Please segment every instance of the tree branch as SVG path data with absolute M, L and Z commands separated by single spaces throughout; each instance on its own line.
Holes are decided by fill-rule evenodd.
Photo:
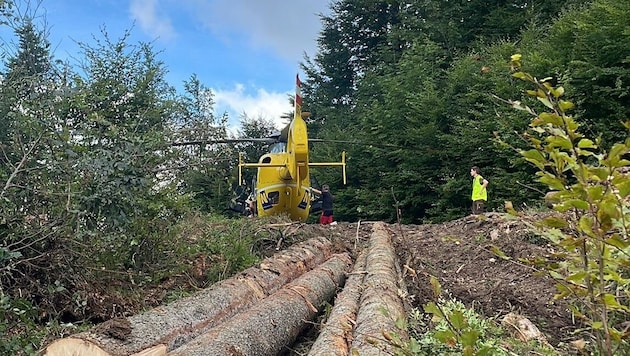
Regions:
M 11 183 L 15 178 L 20 171 L 22 167 L 26 162 L 28 158 L 32 152 L 38 145 L 43 136 L 44 135 L 40 134 L 33 144 L 23 156 L 19 163 L 15 168 L 8 179 L 3 188 L 0 192 L 0 199 L 5 197 L 7 190 L 11 187 Z

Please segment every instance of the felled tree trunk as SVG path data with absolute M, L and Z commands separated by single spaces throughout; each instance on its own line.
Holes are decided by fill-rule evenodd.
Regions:
M 357 351 L 360 356 L 383 355 L 395 355 L 395 348 L 391 342 L 391 337 L 395 332 L 402 340 L 406 339 L 406 332 L 396 326 L 397 319 L 405 317 L 403 301 L 399 295 L 400 288 L 398 284 L 399 279 L 395 252 L 390 236 L 383 223 L 373 224 L 373 232 L 371 236 L 366 259 L 366 268 L 367 274 L 364 280 L 363 291 L 361 296 L 352 346 L 352 352 Z
M 365 274 L 366 254 L 364 250 L 358 257 L 351 274 L 347 279 L 343 289 L 337 296 L 330 314 L 327 321 L 321 330 L 315 342 L 311 347 L 308 356 L 347 356 L 352 342 L 352 334 L 356 320 L 360 297 Z
M 291 281 L 325 261 L 333 254 L 333 246 L 326 238 L 315 238 L 293 246 L 261 262 L 260 266 L 250 268 L 233 277 L 217 283 L 211 287 L 168 305 L 157 307 L 145 313 L 132 316 L 126 319 L 110 321 L 97 326 L 89 331 L 55 341 L 46 348 L 44 354 L 52 356 L 73 354 L 80 355 L 129 355 L 145 351 L 152 355 L 157 355 L 166 350 L 172 350 L 253 305 Z
M 322 265 L 305 274 L 243 313 L 237 315 L 228 321 L 216 327 L 168 354 L 172 356 L 180 356 L 210 355 L 217 356 L 226 355 L 253 356 L 276 355 L 282 351 L 286 346 L 292 344 L 308 322 L 316 316 L 317 312 L 316 306 L 332 298 L 335 294 L 337 289 L 344 281 L 346 272 L 350 270 L 352 262 L 348 254 L 335 255 Z

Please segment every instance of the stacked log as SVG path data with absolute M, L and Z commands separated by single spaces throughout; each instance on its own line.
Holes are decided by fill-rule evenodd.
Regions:
M 400 273 L 394 248 L 390 236 L 383 223 L 376 223 L 367 248 L 359 255 L 353 272 L 349 277 L 343 290 L 336 299 L 328 320 L 311 348 L 309 356 L 386 355 L 394 355 L 397 347 L 393 342 L 394 333 L 403 341 L 407 338 L 406 331 L 397 327 L 397 322 L 405 317 L 403 301 L 398 292 L 405 289 L 399 283 Z
M 139 315 L 109 321 L 90 330 L 53 343 L 44 351 L 45 355 L 94 355 L 98 356 L 127 355 L 143 356 L 180 355 L 276 355 L 285 350 L 316 315 L 318 306 L 331 299 L 343 284 L 352 265 L 352 258 L 347 254 L 333 255 L 332 243 L 324 238 L 316 238 L 293 246 L 262 262 L 259 267 L 251 268 L 192 296 Z M 396 327 L 405 315 L 399 282 L 401 278 L 391 237 L 383 223 L 375 223 L 368 247 L 361 252 L 343 290 L 337 297 L 328 319 L 310 350 L 309 356 L 336 355 L 393 355 L 397 352 L 393 336 L 405 340 L 407 336 L 405 331 Z
M 356 317 L 358 309 L 359 299 L 361 295 L 365 273 L 366 255 L 364 250 L 357 259 L 352 272 L 346 281 L 344 288 L 335 298 L 334 305 L 326 322 L 309 352 L 308 356 L 347 356 L 349 351 L 352 340 L 352 334 L 356 321 Z
M 325 238 L 314 238 L 291 247 L 261 262 L 260 266 L 250 268 L 231 278 L 219 282 L 207 289 L 168 305 L 158 307 L 145 313 L 104 323 L 88 331 L 55 341 L 45 349 L 44 354 L 52 356 L 61 355 L 128 355 L 139 353 L 146 355 L 156 355 L 163 354 L 168 350 L 173 350 L 196 337 L 204 333 L 240 312 L 249 308 L 293 280 L 327 260 L 333 253 L 332 243 Z
M 366 259 L 366 275 L 364 281 L 363 291 L 361 296 L 352 345 L 352 354 L 356 352 L 362 356 L 394 355 L 396 350 L 391 341 L 394 333 L 402 339 L 406 339 L 406 332 L 397 327 L 397 321 L 405 317 L 403 301 L 399 294 L 398 274 L 397 259 L 393 244 L 384 224 L 380 222 L 374 224 Z
M 322 265 L 305 274 L 243 313 L 216 327 L 168 354 L 174 356 L 184 356 L 209 355 L 218 356 L 225 355 L 254 356 L 277 355 L 288 345 L 292 344 L 299 334 L 316 315 L 318 311 L 315 307 L 332 298 L 345 279 L 345 273 L 349 271 L 352 264 L 351 258 L 347 254 L 335 255 Z

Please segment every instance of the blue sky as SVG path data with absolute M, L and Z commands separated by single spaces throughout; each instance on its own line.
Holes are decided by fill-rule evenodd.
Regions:
M 228 111 L 231 125 L 237 124 L 239 115 L 244 112 L 251 117 L 261 117 L 281 123 L 279 115 L 292 110 L 286 96 L 294 91 L 294 78 L 296 73 L 300 73 L 299 64 L 305 52 L 312 58 L 316 52 L 316 40 L 321 28 L 320 13 L 329 14 L 329 0 L 62 0 L 42 0 L 37 14 L 45 17 L 55 58 L 81 57 L 76 41 L 94 44 L 93 36 L 101 38 L 101 27 L 105 28 L 113 40 L 120 38 L 126 29 L 131 31 L 131 42 L 153 42 L 168 70 L 167 81 L 178 88 L 194 73 L 215 95 L 215 111 L 219 114 Z M 27 1 L 17 0 L 18 5 Z M 38 0 L 29 0 L 36 4 Z

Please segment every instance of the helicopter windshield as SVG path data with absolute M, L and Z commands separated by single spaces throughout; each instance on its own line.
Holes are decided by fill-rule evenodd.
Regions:
M 282 142 L 277 142 L 279 143 L 275 143 L 270 146 L 270 153 L 281 153 L 285 152 L 286 148 L 286 143 Z

